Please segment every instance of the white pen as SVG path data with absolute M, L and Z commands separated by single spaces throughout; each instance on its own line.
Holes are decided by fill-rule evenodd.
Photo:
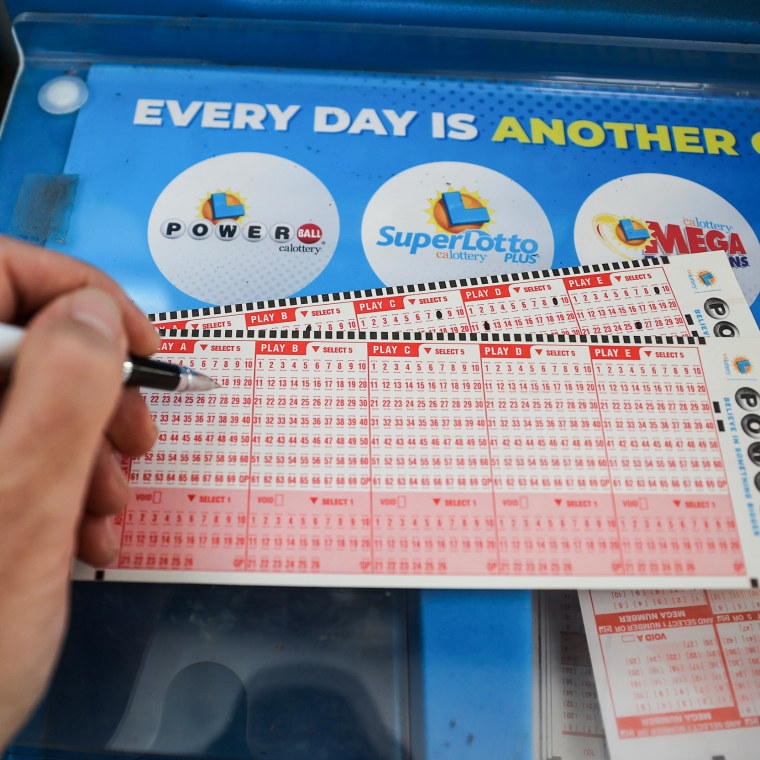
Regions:
M 123 363 L 123 380 L 125 385 L 180 392 L 213 390 L 222 387 L 210 378 L 187 367 L 140 357 L 131 356 Z M 7 369 L 11 367 L 25 333 L 24 329 L 15 325 L 0 324 L 0 368 Z

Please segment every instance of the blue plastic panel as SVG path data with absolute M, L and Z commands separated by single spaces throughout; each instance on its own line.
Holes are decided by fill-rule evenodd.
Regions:
M 12 17 L 24 12 L 157 15 L 172 17 L 218 17 L 397 24 L 461 28 L 500 29 L 640 37 L 731 42 L 760 42 L 760 11 L 756 4 L 735 0 L 718 4 L 710 0 L 670 2 L 665 8 L 660 0 L 643 0 L 622 10 L 607 0 L 547 0 L 537 3 L 526 0 L 440 0 L 434 2 L 399 0 L 327 0 L 317 3 L 310 0 L 217 0 L 213 4 L 203 0 L 165 0 L 159 6 L 149 0 L 113 0 L 106 4 L 97 0 L 7 0 L 6 4 Z
M 424 722 L 422 730 L 426 760 L 458 760 L 462 758 L 500 758 L 504 760 L 521 760 L 533 757 L 533 686 L 532 607 L 530 592 L 454 592 L 426 591 L 420 595 L 420 647 L 423 666 Z
M 404 593 L 373 590 L 244 588 L 75 584 L 70 633 L 46 702 L 18 740 L 16 751 L 48 758 L 82 752 L 105 758 L 112 752 L 194 757 L 300 760 L 408 760 L 406 616 Z

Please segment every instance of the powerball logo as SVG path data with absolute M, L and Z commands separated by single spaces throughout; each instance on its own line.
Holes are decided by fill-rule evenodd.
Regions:
M 186 222 L 181 219 L 173 218 L 164 220 L 160 228 L 161 233 L 166 239 L 177 240 L 186 234 L 192 239 L 198 241 L 206 240 L 213 235 L 219 240 L 229 242 L 235 240 L 239 237 L 251 243 L 259 242 L 267 238 L 279 244 L 279 250 L 283 252 L 316 253 L 320 251 L 319 243 L 323 235 L 321 227 L 313 222 L 302 223 L 297 227 L 286 221 L 277 222 L 252 220 L 247 218 L 249 211 L 245 198 L 241 194 L 228 190 L 218 190 L 204 195 L 196 209 L 197 217 Z
M 410 256 L 422 251 L 433 251 L 436 259 L 482 263 L 493 253 L 503 255 L 503 262 L 529 265 L 537 262 L 539 245 L 533 238 L 521 238 L 518 234 L 492 233 L 488 227 L 494 223 L 494 211 L 479 193 L 462 187 L 458 190 L 448 189 L 437 192 L 435 197 L 426 199 L 429 205 L 425 210 L 427 224 L 431 225 L 435 230 L 417 231 L 399 228 L 391 224 L 381 226 L 375 246 L 407 249 Z
M 623 258 L 632 259 L 640 257 L 721 251 L 727 254 L 732 268 L 743 268 L 749 265 L 745 247 L 739 234 L 732 225 L 698 217 L 685 217 L 677 223 L 661 222 L 630 217 L 622 217 L 607 213 L 599 213 L 592 219 L 592 226 L 596 236 L 607 248 Z
M 307 286 L 323 271 L 334 253 L 339 236 L 340 226 L 335 200 L 320 179 L 298 163 L 271 154 L 238 152 L 211 157 L 192 165 L 170 180 L 155 201 L 148 222 L 147 233 L 151 256 L 164 277 L 179 290 L 203 302 L 216 304 L 287 297 Z

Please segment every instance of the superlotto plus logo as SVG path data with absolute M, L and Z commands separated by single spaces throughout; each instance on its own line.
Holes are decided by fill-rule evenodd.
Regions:
M 489 169 L 469 164 L 443 162 L 412 168 L 394 177 L 379 189 L 368 205 L 362 225 L 362 239 L 368 260 L 386 284 L 479 275 L 536 268 L 548 265 L 553 257 L 553 239 L 547 218 L 537 202 L 522 188 L 510 179 Z M 439 179 L 430 193 L 431 180 Z
M 182 291 L 205 302 L 224 303 L 285 297 L 295 294 L 320 274 L 334 253 L 339 236 L 339 221 L 334 199 L 318 178 L 300 165 L 280 157 L 262 153 L 236 153 L 207 159 L 189 168 L 169 182 L 154 205 L 149 222 L 148 237 L 152 256 L 164 276 Z
M 530 265 L 535 264 L 538 257 L 538 242 L 530 238 L 521 239 L 515 232 L 510 237 L 501 232 L 494 234 L 487 229 L 492 222 L 493 209 L 489 208 L 485 199 L 480 198 L 477 192 L 470 192 L 463 188 L 459 191 L 449 190 L 439 193 L 431 202 L 428 221 L 438 232 L 398 231 L 394 225 L 387 225 L 381 228 L 377 245 L 407 248 L 412 256 L 422 249 L 430 247 L 436 250 L 435 258 L 447 260 L 463 260 L 483 263 L 491 252 L 502 254 L 504 263 Z
M 428 211 L 428 222 L 436 228 L 437 232 L 408 231 L 398 230 L 393 224 L 381 227 L 377 245 L 407 248 L 412 256 L 421 249 L 433 247 L 437 259 L 456 261 L 461 260 L 483 263 L 491 252 L 502 254 L 504 263 L 529 266 L 536 263 L 538 256 L 538 242 L 530 238 L 520 238 L 518 234 L 491 233 L 488 228 L 493 222 L 493 209 L 488 207 L 488 201 L 480 197 L 477 192 L 470 192 L 463 188 L 459 190 L 449 190 L 438 192 L 436 197 L 429 200 L 431 205 Z

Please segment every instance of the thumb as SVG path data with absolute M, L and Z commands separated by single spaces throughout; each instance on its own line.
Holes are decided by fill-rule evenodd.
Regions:
M 122 364 L 126 354 L 127 341 L 120 311 L 114 300 L 104 292 L 93 288 L 84 288 L 60 297 L 39 313 L 30 325 L 19 351 L 6 396 L 0 424 L 1 511 L 17 509 L 16 516 L 27 515 L 43 534 L 63 544 L 62 528 L 67 531 L 66 538 L 73 539 L 93 466 L 106 427 L 120 394 L 122 382 Z

